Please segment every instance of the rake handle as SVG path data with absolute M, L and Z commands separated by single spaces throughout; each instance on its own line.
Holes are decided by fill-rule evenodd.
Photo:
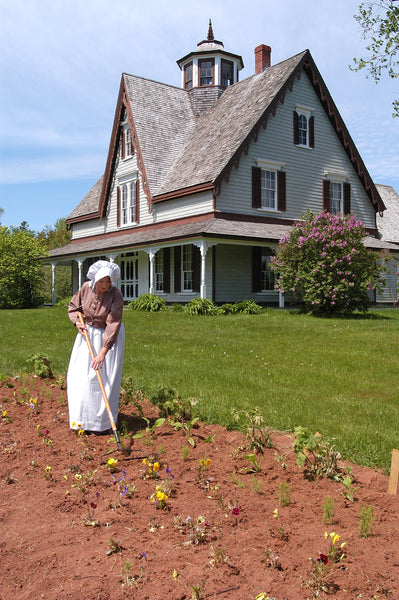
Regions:
M 95 369 L 98 381 L 105 404 L 108 414 L 113 432 L 118 446 L 120 445 L 119 437 L 114 419 L 112 413 L 99 369 Z M 90 340 L 82 313 L 79 310 L 78 314 L 78 318 L 83 328 L 84 326 L 83 334 L 86 340 L 90 355 L 92 360 L 95 360 L 95 356 Z

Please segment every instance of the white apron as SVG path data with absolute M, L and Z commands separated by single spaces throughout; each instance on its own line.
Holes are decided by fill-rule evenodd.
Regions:
M 95 370 L 90 366 L 92 362 L 86 340 L 82 334 L 78 333 L 72 350 L 67 376 L 67 387 L 69 414 L 69 421 L 71 429 L 83 429 L 89 431 L 104 431 L 111 427 L 110 421 Z M 117 423 L 121 379 L 123 366 L 125 335 L 123 323 L 121 323 L 117 338 L 112 348 L 108 350 L 100 372 L 115 423 Z M 86 325 L 94 353 L 96 356 L 102 347 L 104 330 Z

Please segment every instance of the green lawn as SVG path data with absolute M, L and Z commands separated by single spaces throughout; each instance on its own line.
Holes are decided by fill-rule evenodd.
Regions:
M 321 319 L 293 312 L 269 309 L 260 315 L 204 317 L 172 312 L 148 313 L 125 311 L 126 344 L 124 374 L 133 377 L 137 387 L 150 394 L 162 386 L 174 387 L 182 396 L 196 398 L 198 415 L 207 420 L 232 427 L 231 407 L 258 407 L 271 427 L 281 430 L 292 430 L 298 424 L 336 439 L 336 445 L 344 457 L 364 465 L 381 467 L 389 471 L 392 448 L 399 448 L 399 310 L 372 311 L 366 317 Z M 27 357 L 39 351 L 49 356 L 54 372 L 65 375 L 76 330 L 71 325 L 63 308 L 55 307 L 34 310 L 0 311 L 0 333 L 3 350 L 0 355 L 0 373 L 12 374 L 25 370 Z

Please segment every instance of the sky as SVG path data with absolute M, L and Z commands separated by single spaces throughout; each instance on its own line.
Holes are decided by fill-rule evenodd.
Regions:
M 245 67 L 240 73 L 240 80 L 254 74 L 254 48 L 260 44 L 272 46 L 271 61 L 275 64 L 308 48 L 375 183 L 391 185 L 399 192 L 399 118 L 392 119 L 392 101 L 399 96 L 399 81 L 384 75 L 378 85 L 363 72 L 353 72 L 349 68 L 354 59 L 368 55 L 361 28 L 354 17 L 362 0 L 310 0 L 300 3 L 296 0 L 184 0 L 0 0 L 0 206 L 3 210 L 0 221 L 3 226 L 18 226 L 25 220 L 33 231 L 41 231 L 45 226 L 53 227 L 57 220 L 68 216 L 104 172 L 121 76 L 124 72 L 181 87 L 181 76 L 176 61 L 195 49 L 198 43 L 207 37 L 210 18 L 215 38 L 223 42 L 225 50 L 242 56 Z

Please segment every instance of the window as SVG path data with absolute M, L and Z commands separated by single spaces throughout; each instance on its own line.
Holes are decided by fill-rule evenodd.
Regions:
M 342 183 L 332 182 L 330 184 L 330 212 L 336 215 L 340 213 L 343 214 L 343 202 Z
M 276 201 L 277 199 L 277 181 L 276 172 L 267 170 L 261 169 L 261 208 L 270 208 L 276 211 L 277 207 Z
M 286 172 L 281 170 L 282 164 L 278 163 L 271 164 L 264 163 L 264 161 L 258 160 L 258 164 L 262 164 L 262 167 L 253 167 L 252 174 L 252 207 L 254 208 L 272 211 L 286 211 Z
M 190 244 L 179 247 L 176 247 L 174 251 L 174 291 L 178 293 L 183 292 L 199 292 L 200 284 L 200 252 L 197 246 Z
M 203 59 L 199 60 L 200 82 L 200 86 L 212 85 L 213 81 L 214 59 Z
M 122 183 L 117 188 L 117 226 L 119 227 L 138 223 L 139 219 L 138 188 L 138 179 L 136 178 Z
M 184 71 L 184 88 L 187 89 L 191 89 L 193 86 L 193 64 L 192 62 L 185 66 Z
M 275 278 L 275 273 L 271 270 L 270 263 L 271 259 L 270 250 L 266 248 L 267 249 L 262 249 L 261 260 L 261 291 L 267 291 L 274 290 Z
M 192 291 L 193 287 L 193 274 L 192 251 L 192 245 L 182 246 L 182 271 L 181 275 L 182 279 L 182 291 Z
M 226 87 L 232 85 L 234 82 L 233 77 L 234 67 L 233 69 L 233 64 L 231 61 L 223 60 L 222 58 L 221 65 L 221 85 Z
M 350 214 L 351 210 L 351 187 L 349 182 L 345 181 L 343 177 L 335 176 L 337 179 L 323 179 L 323 210 L 335 214 Z
M 252 270 L 253 292 L 258 293 L 262 293 L 270 291 L 274 291 L 275 279 L 275 274 L 271 269 L 271 259 L 274 254 L 273 249 L 266 247 L 253 247 L 252 252 L 252 262 L 253 260 Z
M 297 106 L 295 111 L 293 113 L 294 144 L 303 147 L 314 148 L 314 117 L 311 109 Z
M 131 129 L 127 126 L 125 126 L 122 131 L 121 134 L 120 147 L 121 145 L 121 159 L 130 158 L 134 153 L 134 149 L 132 143 Z
M 130 253 L 122 254 L 120 265 L 121 273 L 120 279 L 118 283 L 123 296 L 125 300 L 131 300 L 138 297 L 138 252 L 132 252 Z

